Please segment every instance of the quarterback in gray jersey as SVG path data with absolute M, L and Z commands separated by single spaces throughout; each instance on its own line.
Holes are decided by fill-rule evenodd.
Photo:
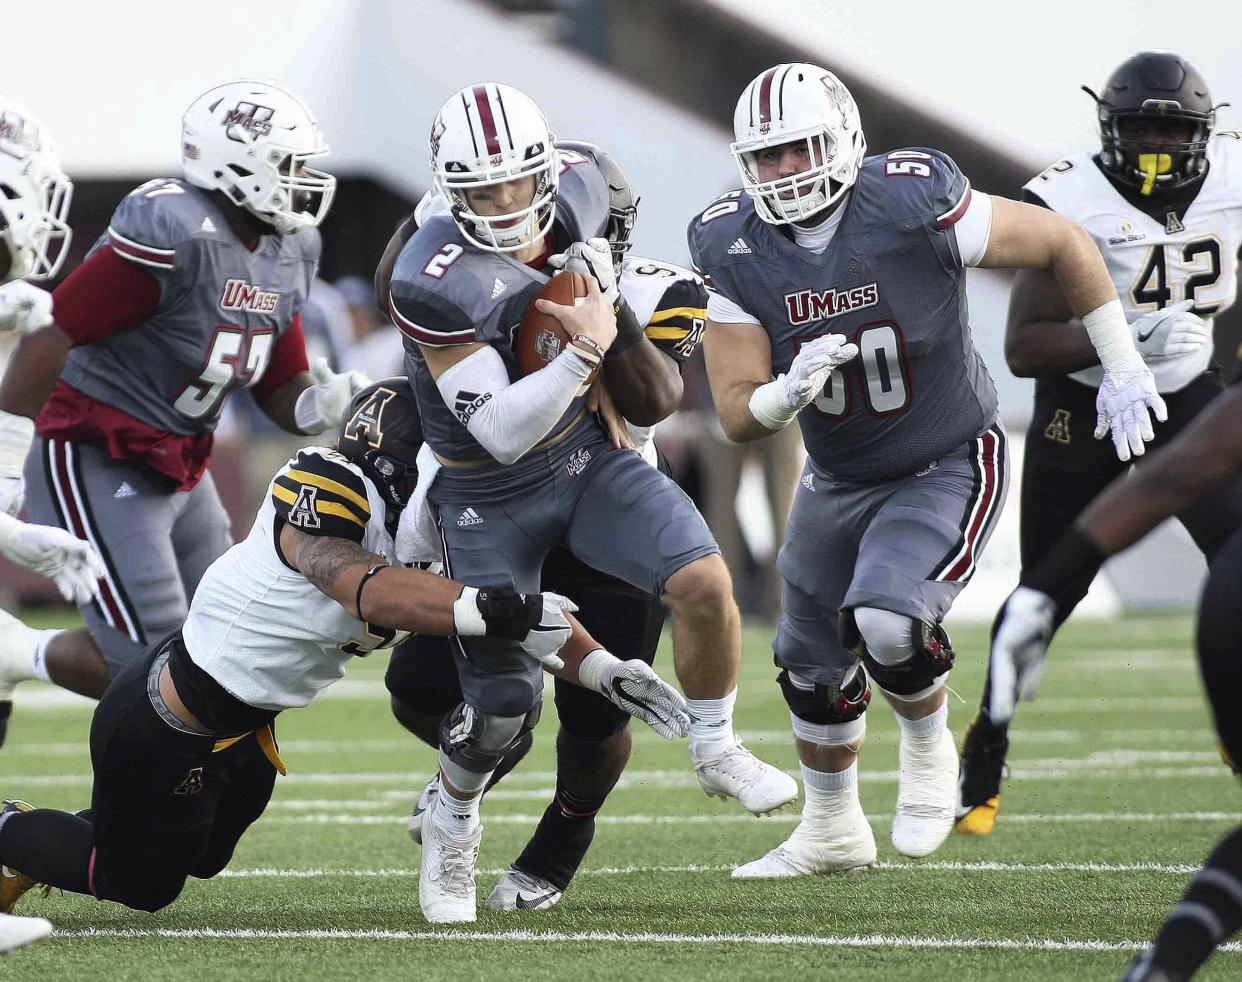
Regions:
M 1157 445 L 1173 440 L 1223 391 L 1224 382 L 1213 362 L 1213 323 L 1235 304 L 1242 242 L 1242 133 L 1214 130 L 1216 108 L 1206 81 L 1188 62 L 1169 51 L 1146 51 L 1130 57 L 1110 74 L 1095 104 L 1102 148 L 1071 155 L 1028 181 L 1022 197 L 1079 223 L 1092 235 L 1107 262 L 1139 348 L 1168 406 L 1169 419 L 1157 435 Z M 1128 467 L 1091 440 L 1089 410 L 1101 377 L 1098 360 L 1055 279 L 1044 270 L 1024 270 L 1017 275 L 1010 300 L 1005 356 L 1016 376 L 1036 377 L 1035 405 L 1025 444 L 1021 498 L 1021 561 L 1024 574 L 1038 566 L 1091 500 Z M 966 834 L 987 835 L 995 827 L 1008 740 L 1008 724 L 993 720 L 988 711 L 990 681 L 963 745 L 957 829 Z M 1177 516 L 1209 562 L 1242 521 L 1242 481 L 1234 478 L 1200 497 Z M 1071 602 L 1058 607 L 1058 624 L 1074 610 Z M 1227 349 L 1217 361 L 1230 364 L 1236 353 Z
M 784 612 L 774 647 L 803 770 L 806 800 L 801 823 L 787 842 L 733 872 L 736 877 L 782 877 L 867 866 L 876 858 L 873 834 L 857 800 L 856 757 L 863 738 L 871 677 L 892 705 L 901 725 L 901 769 L 892 841 L 903 854 L 922 857 L 936 850 L 952 828 L 958 756 L 948 727 L 944 687 L 954 656 L 941 622 L 975 567 L 1005 498 L 1007 462 L 993 384 L 970 340 L 963 269 L 969 266 L 1053 268 L 1086 326 L 1106 371 L 1098 399 L 1098 436 L 1111 430 L 1119 457 L 1140 453 L 1153 432 L 1148 410 L 1165 415 L 1150 372 L 1137 354 L 1105 264 L 1087 234 L 1051 212 L 975 192 L 947 154 L 917 147 L 868 158 L 855 100 L 834 74 L 811 64 L 784 64 L 763 72 L 744 90 L 736 109 L 734 154 L 745 185 L 718 198 L 689 225 L 690 252 L 711 290 L 705 346 L 710 381 L 723 428 L 736 442 L 760 438 L 798 419 L 809 456 L 777 564 L 785 581 Z
M 81 603 L 86 630 L 0 636 L 5 684 L 39 676 L 97 698 L 113 674 L 184 619 L 189 599 L 207 566 L 229 546 L 228 521 L 206 467 L 222 402 L 232 391 L 248 387 L 267 414 L 291 433 L 317 433 L 338 424 L 351 396 L 367 380 L 359 375 L 335 375 L 324 364 L 308 370 L 300 313 L 320 254 L 318 226 L 331 204 L 336 179 L 308 165 L 329 150 L 308 107 L 277 84 L 244 80 L 215 87 L 193 102 L 182 119 L 182 180 L 156 180 L 141 186 L 120 202 L 107 232 L 52 297 L 39 324 L 29 324 L 0 385 L 0 506 L 16 511 L 24 478 L 27 510 L 35 521 L 61 526 L 96 546 L 104 561 L 98 599 Z
M 427 496 L 439 526 L 446 571 L 465 582 L 537 590 L 544 557 L 559 544 L 587 565 L 665 599 L 674 612 L 674 662 L 692 713 L 691 754 L 704 791 L 737 797 L 752 812 L 766 812 L 789 802 L 797 791 L 792 779 L 749 754 L 732 731 L 732 712 L 740 650 L 740 623 L 726 570 L 704 521 L 680 489 L 636 454 L 611 442 L 587 407 L 582 384 L 603 360 L 608 393 L 624 417 L 641 426 L 655 422 L 650 377 L 665 378 L 675 369 L 650 342 L 617 288 L 612 257 L 603 236 L 609 216 L 608 186 L 598 167 L 582 154 L 558 151 L 544 115 L 529 98 L 509 86 L 487 83 L 467 87 L 450 98 L 437 115 L 431 131 L 433 183 L 449 214 L 429 218 L 407 242 L 396 262 L 389 290 L 389 312 L 406 337 L 407 368 L 419 401 L 427 443 L 441 466 Z M 484 641 L 463 646 L 457 665 L 467 703 L 487 719 L 512 718 L 537 706 L 541 682 L 507 645 Z M 580 307 L 562 307 L 538 300 L 539 309 L 560 319 L 572 339 L 565 351 L 539 371 L 520 378 L 509 335 L 552 270 L 544 268 L 559 249 L 567 266 L 588 272 L 589 295 Z M 442 784 L 437 808 L 474 809 L 495 762 L 482 760 L 472 786 Z M 473 896 L 443 893 L 443 919 L 473 917 Z M 475 824 L 455 847 L 465 851 L 478 832 Z

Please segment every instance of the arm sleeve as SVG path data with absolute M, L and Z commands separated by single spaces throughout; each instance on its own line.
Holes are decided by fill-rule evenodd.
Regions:
M 127 261 L 111 248 L 97 248 L 53 293 L 54 321 L 76 345 L 86 344 L 121 330 L 142 324 L 159 310 L 162 284 L 145 266 Z
M 687 361 L 702 339 L 707 315 L 708 296 L 706 288 L 699 278 L 677 279 L 664 291 L 645 329 L 645 334 L 652 343 L 680 363 Z
M 478 443 L 499 462 L 506 465 L 514 463 L 548 434 L 570 406 L 592 367 L 569 347 L 545 367 L 511 384 L 501 355 L 491 346 L 476 351 L 441 374 L 437 380 L 437 386 L 446 403 Z
M 341 458 L 334 460 L 325 455 L 331 451 L 312 448 L 302 450 L 278 472 L 270 488 L 271 501 L 279 520 L 290 524 L 306 534 L 343 538 L 362 545 L 371 513 L 365 479 Z
M 276 391 L 301 372 L 310 370 L 301 311 L 294 317 L 289 327 L 281 336 L 273 348 L 267 368 L 252 390 L 255 401 L 260 404 L 266 402 Z
M 707 316 L 712 320 L 718 323 L 761 323 L 759 319 L 722 294 L 713 291 L 709 293 L 707 305 Z

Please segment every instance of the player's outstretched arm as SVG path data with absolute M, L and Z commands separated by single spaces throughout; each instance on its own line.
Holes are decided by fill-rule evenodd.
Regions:
M 1123 461 L 1142 454 L 1155 433 L 1148 411 L 1161 421 L 1167 420 L 1167 409 L 1156 389 L 1154 378 L 1138 352 L 1106 265 L 1090 235 L 1083 228 L 1047 209 L 994 196 L 992 200 L 992 219 L 987 248 L 979 265 L 984 267 L 1052 269 L 1074 314 L 1080 318 L 1105 372 L 1097 400 L 1097 439 L 1111 431 L 1118 456 Z

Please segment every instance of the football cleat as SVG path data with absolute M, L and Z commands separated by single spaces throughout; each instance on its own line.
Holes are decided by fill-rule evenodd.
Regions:
M 735 797 L 750 813 L 758 815 L 765 814 L 780 808 L 796 799 L 798 792 L 798 782 L 785 772 L 762 761 L 744 747 L 740 738 L 734 735 L 727 749 L 719 756 L 704 760 L 698 759 L 692 743 L 691 756 L 700 786 L 707 795 L 724 799 Z
M 1126 973 L 1122 978 L 1120 982 L 1187 982 L 1188 977 L 1181 974 L 1175 974 L 1153 964 L 1154 949 L 1149 948 L 1134 959 L 1129 966 Z
M 515 869 L 511 867 L 501 878 L 488 897 L 487 906 L 491 909 L 499 911 L 546 910 L 556 905 L 563 896 L 563 891 L 544 878 Z
M 891 835 L 892 844 L 903 855 L 915 858 L 929 855 L 941 845 L 952 830 L 954 822 L 954 806 L 959 766 L 957 750 L 950 730 L 944 726 L 934 738 L 927 740 L 914 740 L 903 734 L 899 752 L 900 767 L 897 805 Z
M 417 843 L 422 844 L 423 838 L 423 826 L 431 808 L 435 805 L 439 794 L 439 772 L 424 787 L 417 800 L 416 805 L 409 819 L 407 827 L 410 837 Z
M 419 899 L 423 914 L 430 923 L 454 923 L 473 922 L 477 919 L 476 900 L 475 871 L 482 833 L 482 825 L 478 825 L 470 836 L 463 840 L 452 838 L 428 814 L 428 819 L 423 823 L 422 838 L 423 852 L 419 885 Z
M 49 936 L 53 930 L 52 922 L 40 917 L 28 917 L 0 914 L 0 955 L 34 943 Z
M 0 610 L 0 706 L 11 705 L 14 689 L 17 683 L 34 677 L 31 665 L 31 658 L 37 633 L 7 612 Z M 6 723 L 8 714 L 0 709 L 0 714 Z
M 868 867 L 875 862 L 877 853 L 873 832 L 855 794 L 848 808 L 831 818 L 817 817 L 814 824 L 809 824 L 805 817 L 787 840 L 760 858 L 735 868 L 731 877 L 740 879 L 785 878 L 803 875 L 821 875 Z
M 23 895 L 31 889 L 40 885 L 38 881 L 7 866 L 0 866 L 0 913 L 9 914 Z M 0 816 L 13 812 L 28 812 L 34 810 L 34 806 L 22 800 L 5 800 L 0 808 Z
M 956 828 L 959 833 L 984 836 L 990 834 L 995 826 L 999 809 L 1001 779 L 1006 775 L 1005 760 L 1009 743 L 1006 730 L 1001 729 L 998 736 L 986 732 L 993 729 L 977 715 L 967 731 L 962 749 L 956 813 Z

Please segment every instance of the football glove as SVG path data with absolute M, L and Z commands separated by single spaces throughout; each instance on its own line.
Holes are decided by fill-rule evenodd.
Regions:
M 1137 364 L 1105 370 L 1096 400 L 1097 424 L 1094 435 L 1097 440 L 1111 433 L 1118 459 L 1124 462 L 1145 452 L 1145 442 L 1154 439 L 1154 430 L 1148 411 L 1154 412 L 1157 420 L 1163 423 L 1168 417 L 1167 407 L 1157 390 L 1153 374 L 1143 363 Z
M 994 621 L 989 668 L 990 686 L 988 713 L 993 723 L 1004 724 L 1012 720 L 1018 699 L 1033 700 L 1042 676 L 1053 631 L 1056 608 L 1055 601 L 1045 593 L 1020 585 L 1009 596 Z
M 1191 312 L 1194 305 L 1194 300 L 1184 300 L 1141 316 L 1130 324 L 1137 349 L 1145 361 L 1173 358 L 1194 352 L 1210 341 L 1212 335 L 1211 326 L 1200 317 Z
M 769 429 L 780 430 L 822 391 L 832 371 L 858 355 L 857 345 L 846 342 L 844 335 L 830 334 L 819 337 L 801 347 L 791 364 L 788 372 L 779 376 L 771 382 L 756 388 L 751 397 L 749 407 L 756 420 Z
M 594 237 L 585 241 L 572 243 L 566 251 L 549 257 L 546 265 L 557 270 L 569 270 L 594 277 L 605 300 L 615 308 L 620 298 L 620 293 L 610 245 L 606 238 Z
M 22 280 L 15 280 L 0 285 L 0 332 L 31 333 L 53 323 L 52 311 L 53 301 L 51 293 Z
M 666 739 L 684 737 L 689 733 L 690 719 L 685 700 L 679 692 L 667 683 L 646 663 L 638 659 L 622 661 L 601 647 L 586 654 L 579 666 L 579 684 L 602 695 L 620 709 L 648 724 L 657 734 Z
M 53 580 L 65 600 L 84 605 L 97 595 L 97 581 L 105 575 L 104 565 L 92 545 L 59 528 L 24 523 L 5 515 L 0 515 L 0 553 L 19 565 Z
M 317 434 L 340 426 L 346 416 L 353 396 L 362 389 L 371 384 L 370 378 L 360 371 L 334 373 L 325 358 L 319 358 L 311 368 L 311 373 L 315 383 L 302 391 L 295 404 L 295 423 L 302 432 L 308 434 Z
M 485 636 L 501 637 L 518 642 L 525 653 L 546 667 L 555 670 L 565 667 L 557 654 L 572 634 L 573 628 L 565 614 L 579 609 L 572 601 L 555 593 L 519 594 L 508 588 L 481 588 L 464 587 L 454 606 L 455 631 L 462 636 Z
M 539 622 L 532 626 L 520 643 L 525 653 L 547 668 L 557 670 L 564 667 L 564 662 L 557 654 L 572 634 L 573 628 L 565 613 L 576 611 L 579 607 L 567 598 L 554 593 L 543 593 L 533 597 L 540 603 L 541 615 Z
M 24 499 L 23 468 L 33 440 L 34 421 L 26 417 L 0 411 L 0 514 L 15 516 L 21 509 Z

